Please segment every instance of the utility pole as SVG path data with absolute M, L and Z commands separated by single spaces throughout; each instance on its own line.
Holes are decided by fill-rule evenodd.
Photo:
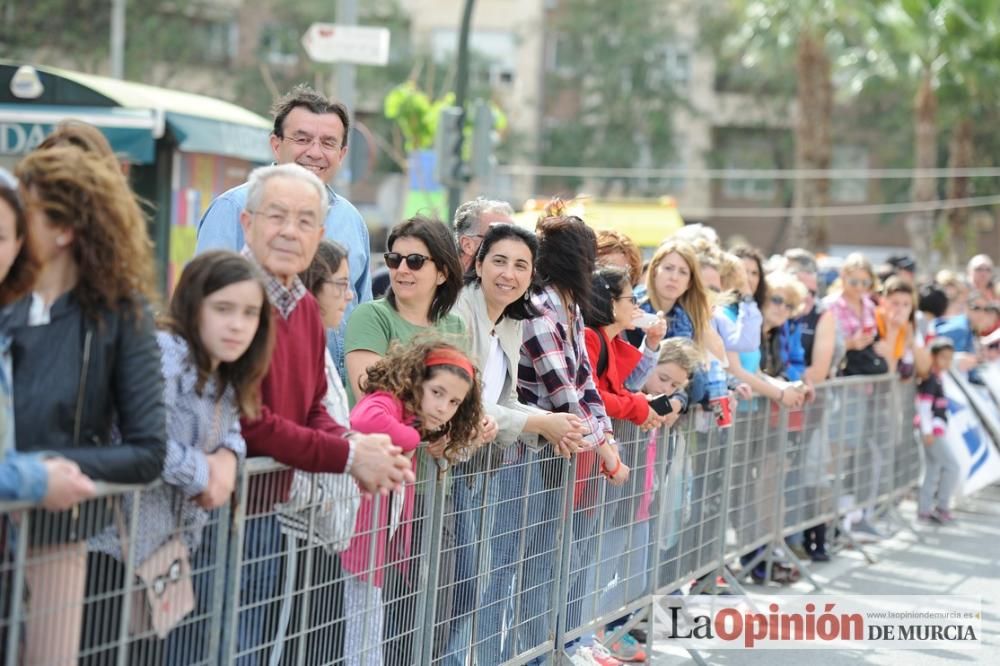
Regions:
M 110 46 L 110 77 L 124 80 L 125 31 L 126 32 L 125 24 L 126 0 L 111 0 L 111 23 Z
M 474 5 L 474 0 L 465 0 L 461 26 L 459 36 L 457 56 L 457 73 L 455 91 L 455 106 L 461 110 L 461 116 L 462 120 L 459 126 L 464 128 L 465 107 L 468 85 L 468 45 L 471 21 Z M 448 211 L 449 221 L 454 218 L 454 214 L 461 202 L 463 187 L 459 184 L 452 184 L 448 190 Z M 462 139 L 459 139 L 459 148 L 462 144 Z
M 341 62 L 336 67 L 336 99 L 347 107 L 352 126 L 355 118 L 356 92 L 356 68 L 354 64 Z M 358 21 L 358 13 L 357 0 L 337 0 L 337 10 L 336 19 L 338 25 L 356 25 Z M 348 176 L 349 162 L 345 160 L 346 164 L 343 164 L 336 177 L 336 190 L 338 194 L 347 197 L 349 196 L 350 184 Z M 349 140 L 349 136 L 344 136 L 345 141 Z M 353 148 L 349 146 L 349 150 Z

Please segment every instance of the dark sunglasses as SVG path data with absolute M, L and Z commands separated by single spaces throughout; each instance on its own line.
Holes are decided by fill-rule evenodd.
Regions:
M 796 308 L 792 304 L 787 302 L 783 297 L 775 295 L 769 298 L 770 302 L 776 306 L 784 306 L 788 311 L 792 311 Z
M 868 279 L 863 279 L 852 278 L 845 280 L 849 285 L 856 288 L 861 287 L 865 289 L 870 289 L 873 285 L 872 280 Z
M 426 261 L 431 260 L 431 257 L 415 253 L 407 255 L 403 255 L 396 252 L 387 252 L 382 255 L 386 264 L 391 269 L 398 269 L 405 258 L 408 269 L 418 271 L 422 268 Z

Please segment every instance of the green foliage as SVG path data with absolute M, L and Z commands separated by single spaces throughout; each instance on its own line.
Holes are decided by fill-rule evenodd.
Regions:
M 659 0 L 635 0 L 628 2 L 608 2 L 604 0 L 567 0 L 562 3 L 553 27 L 557 44 L 556 67 L 546 73 L 546 97 L 550 108 L 566 101 L 575 106 L 571 120 L 545 130 L 541 160 L 544 164 L 567 165 L 598 165 L 607 167 L 664 166 L 673 160 L 671 116 L 680 103 L 674 91 L 675 77 L 668 65 L 668 51 L 674 44 L 673 31 Z
M 411 151 L 430 147 L 433 143 L 439 115 L 440 104 L 434 104 L 425 93 L 419 90 L 413 82 L 408 81 L 396 87 L 385 97 L 384 114 L 388 119 L 395 121 L 403 136 L 406 150 Z

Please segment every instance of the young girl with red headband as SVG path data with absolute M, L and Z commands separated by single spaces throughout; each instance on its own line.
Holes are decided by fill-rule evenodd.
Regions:
M 483 418 L 480 380 L 473 365 L 466 355 L 451 345 L 437 341 L 395 346 L 384 358 L 368 368 L 361 387 L 365 394 L 353 408 L 350 418 L 352 429 L 364 433 L 385 433 L 412 458 L 421 440 L 428 443 L 427 452 L 452 462 L 465 460 L 480 443 Z M 383 618 L 382 587 L 387 566 L 393 564 L 404 570 L 409 551 L 415 489 L 409 484 L 404 491 L 389 497 L 363 498 L 356 520 L 355 534 L 348 549 L 341 555 L 342 565 L 347 573 L 344 590 L 344 611 L 347 621 L 344 650 L 348 664 L 383 664 L 381 645 Z

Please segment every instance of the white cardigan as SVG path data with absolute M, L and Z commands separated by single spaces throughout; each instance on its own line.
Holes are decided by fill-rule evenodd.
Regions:
M 494 404 L 484 404 L 485 411 L 497 421 L 499 432 L 494 443 L 502 447 L 509 447 L 518 439 L 533 450 L 540 447 L 537 434 L 523 432 L 528 416 L 546 414 L 544 410 L 518 402 L 516 374 L 520 358 L 520 350 L 522 342 L 522 322 L 504 317 L 495 325 L 489 318 L 484 297 L 478 283 L 471 283 L 464 288 L 451 312 L 461 318 L 466 324 L 468 339 L 468 351 L 471 359 L 481 372 L 487 363 L 491 345 L 491 332 L 495 332 L 507 361 L 507 372 L 498 402 Z

